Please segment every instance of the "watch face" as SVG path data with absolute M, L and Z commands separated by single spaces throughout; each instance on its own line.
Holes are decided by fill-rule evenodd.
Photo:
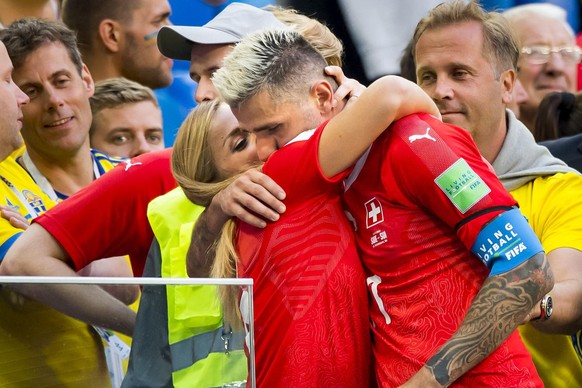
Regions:
M 546 302 L 546 311 L 545 316 L 546 314 L 546 319 L 550 317 L 552 315 L 553 309 L 553 301 L 551 296 L 548 296 Z

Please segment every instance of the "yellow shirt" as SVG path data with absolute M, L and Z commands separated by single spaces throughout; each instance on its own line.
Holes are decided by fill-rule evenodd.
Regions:
M 547 254 L 555 249 L 565 247 L 572 248 L 582 251 L 582 177 L 573 173 L 560 173 L 552 176 L 540 177 L 511 192 L 514 198 L 518 201 L 521 210 L 541 242 Z M 547 387 L 582 387 L 582 361 L 576 353 L 571 336 L 546 334 L 537 330 L 530 325 L 522 325 L 519 329 L 524 342 L 531 354 L 539 374 Z
M 42 214 L 48 209 L 56 205 L 35 183 L 30 176 L 12 157 L 9 157 L 0 162 L 0 204 L 11 207 L 29 220 Z M 5 218 L 0 218 L 0 260 L 4 258 L 5 254 L 14 241 L 23 230 L 13 227 Z
M 0 387 L 44 387 L 48 386 L 69 387 L 89 386 L 94 387 L 110 387 L 110 381 L 99 336 L 87 325 L 10 291 L 7 287 L 0 286 Z M 39 215 L 55 205 L 32 180 L 26 171 L 20 167 L 11 156 L 0 163 L 0 189 L 1 193 L 0 204 L 10 206 L 29 218 Z M 21 231 L 11 226 L 7 220 L 0 218 L 0 247 L 3 251 L 1 258 Z

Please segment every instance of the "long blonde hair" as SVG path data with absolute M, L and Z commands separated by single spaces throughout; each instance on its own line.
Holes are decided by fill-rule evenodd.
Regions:
M 184 192 L 187 198 L 194 203 L 207 207 L 215 195 L 229 185 L 237 176 L 222 181 L 213 158 L 208 142 L 208 134 L 221 102 L 216 100 L 202 102 L 194 109 L 190 113 L 180 127 L 174 146 L 172 156 L 172 172 L 177 182 Z M 220 237 L 216 244 L 216 256 L 209 275 L 214 278 L 231 278 L 236 277 L 236 264 L 238 257 L 234 245 L 234 236 L 235 228 L 234 221 L 230 220 L 223 226 Z M 220 295 L 224 308 L 224 319 L 234 328 L 240 327 L 240 313 L 237 307 L 238 291 L 235 287 L 226 287 L 219 287 Z

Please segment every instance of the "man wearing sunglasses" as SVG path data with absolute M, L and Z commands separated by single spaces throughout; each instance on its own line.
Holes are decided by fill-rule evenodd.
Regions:
M 577 84 L 577 72 L 581 57 L 581 50 L 576 44 L 574 31 L 567 22 L 565 10 L 553 4 L 541 3 L 533 3 L 512 8 L 503 13 L 514 29 L 520 41 L 520 57 L 518 62 L 519 78 L 529 97 L 520 107 L 521 114 L 520 119 L 529 129 L 533 130 L 539 105 L 544 96 L 551 92 L 575 92 Z

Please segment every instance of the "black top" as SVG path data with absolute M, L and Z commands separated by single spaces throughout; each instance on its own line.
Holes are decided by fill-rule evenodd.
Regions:
M 581 172 L 582 172 L 582 134 L 578 134 L 573 136 L 565 137 L 553 140 L 549 140 L 541 142 L 539 144 L 547 147 L 554 156 L 562 160 L 571 167 Z

